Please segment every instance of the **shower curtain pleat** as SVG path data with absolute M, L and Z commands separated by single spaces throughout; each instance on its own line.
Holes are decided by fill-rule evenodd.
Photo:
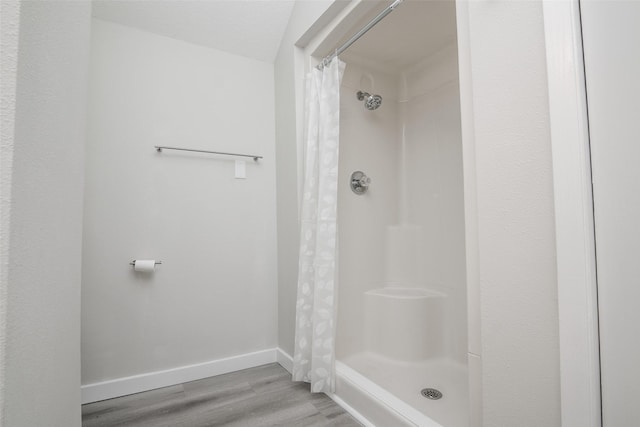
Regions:
M 335 388 L 335 333 L 337 278 L 337 199 L 340 103 L 340 83 L 346 65 L 336 57 L 322 70 L 314 69 L 307 79 L 306 96 L 305 166 L 301 222 L 298 284 L 296 310 L 295 343 L 293 363 L 293 380 L 310 382 L 312 392 L 333 392 Z

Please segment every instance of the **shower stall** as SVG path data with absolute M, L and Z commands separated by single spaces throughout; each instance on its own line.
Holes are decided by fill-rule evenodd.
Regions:
M 338 308 L 336 338 L 337 394 L 377 425 L 402 425 L 400 419 L 419 425 L 457 427 L 468 426 L 467 305 L 463 178 L 455 3 L 451 1 L 406 1 L 339 56 L 346 64 L 340 92 L 340 149 L 338 199 Z M 401 415 L 399 419 L 385 418 L 362 403 L 372 396 Z M 362 28 L 380 8 L 362 16 L 353 29 Z

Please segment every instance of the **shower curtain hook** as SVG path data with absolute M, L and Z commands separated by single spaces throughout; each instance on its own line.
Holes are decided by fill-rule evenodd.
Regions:
M 334 59 L 339 60 L 338 57 L 339 51 L 338 53 L 338 48 L 336 48 L 332 57 L 332 61 Z

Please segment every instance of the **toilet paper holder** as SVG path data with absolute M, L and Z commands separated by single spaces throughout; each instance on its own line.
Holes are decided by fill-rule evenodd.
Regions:
M 136 259 L 135 261 L 135 259 L 128 264 L 134 266 L 135 264 Z M 155 265 L 163 264 L 162 263 L 162 261 L 155 261 Z

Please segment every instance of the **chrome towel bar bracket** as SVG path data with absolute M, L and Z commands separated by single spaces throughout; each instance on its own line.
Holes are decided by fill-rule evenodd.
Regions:
M 135 265 L 135 261 L 137 260 L 134 260 L 130 262 L 129 265 L 135 266 L 133 265 Z M 162 261 L 157 261 L 156 260 L 155 265 L 159 265 L 162 264 Z

